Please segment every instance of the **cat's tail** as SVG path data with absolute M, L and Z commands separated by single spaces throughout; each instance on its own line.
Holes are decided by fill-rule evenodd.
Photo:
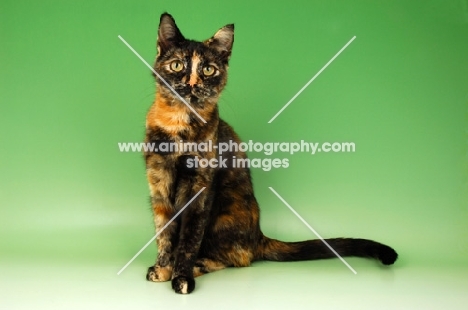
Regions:
M 296 261 L 311 260 L 331 258 L 337 258 L 336 254 L 320 239 L 297 242 L 285 242 L 273 239 L 263 236 L 258 248 L 258 259 L 276 261 Z M 342 238 L 324 239 L 324 241 L 342 257 L 351 256 L 372 258 L 380 260 L 385 265 L 392 265 L 396 260 L 398 255 L 394 249 L 386 245 L 370 240 L 364 239 Z

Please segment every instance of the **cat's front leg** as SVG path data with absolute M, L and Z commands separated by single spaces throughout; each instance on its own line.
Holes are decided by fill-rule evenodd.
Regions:
M 170 198 L 174 195 L 173 190 L 173 173 L 166 161 L 161 161 L 161 157 L 157 155 L 153 155 L 153 157 L 147 159 L 147 174 L 151 195 L 151 201 L 154 219 L 155 229 L 158 236 L 156 239 L 158 250 L 158 256 L 155 265 L 148 268 L 146 279 L 150 281 L 157 282 L 167 281 L 171 279 L 174 262 L 174 249 L 177 245 L 178 233 L 178 222 L 176 219 L 167 225 L 175 215 L 175 211 Z
M 172 278 L 172 287 L 176 293 L 185 294 L 191 293 L 195 287 L 195 283 L 193 270 L 204 234 L 211 207 L 212 200 L 209 183 L 203 176 L 195 179 L 199 179 L 194 184 L 190 193 L 193 198 L 204 186 L 205 188 L 182 214 L 178 246 L 176 251 L 175 262 Z
M 172 210 L 167 210 L 166 203 L 153 203 L 155 227 L 156 227 L 156 233 L 159 234 L 156 240 L 158 251 L 158 256 L 155 265 L 148 268 L 146 279 L 150 281 L 157 282 L 167 281 L 171 279 L 174 263 L 174 249 L 177 244 L 178 221 L 174 220 L 168 226 L 167 224 L 175 214 Z

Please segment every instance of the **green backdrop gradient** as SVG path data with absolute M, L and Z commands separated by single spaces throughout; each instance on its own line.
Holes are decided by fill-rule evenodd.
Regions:
M 317 309 L 463 309 L 468 301 L 468 224 L 468 0 L 394 1 L 154 1 L 3 1 L 0 5 L 0 128 L 1 139 L 0 238 L 0 309 L 129 309 L 152 309 L 159 307 L 202 309 L 302 308 L 301 303 Z M 151 64 L 156 56 L 155 42 L 160 13 L 167 11 L 173 15 L 186 38 L 206 39 L 225 24 L 235 23 L 235 40 L 228 85 L 219 104 L 222 117 L 230 123 L 245 141 L 272 142 L 355 142 L 355 153 L 273 154 L 273 158 L 288 158 L 290 167 L 269 170 L 253 169 L 254 184 L 262 212 L 262 228 L 267 235 L 289 241 L 316 238 L 267 187 L 273 187 L 323 238 L 344 236 L 371 238 L 394 246 L 401 256 L 390 270 L 365 259 L 346 259 L 359 272 L 355 276 L 338 260 L 291 263 L 260 262 L 250 268 L 224 270 L 198 279 L 198 287 L 192 296 L 175 296 L 168 283 L 157 284 L 144 281 L 146 268 L 154 262 L 157 247 L 150 245 L 119 277 L 115 274 L 154 234 L 143 159 L 140 153 L 119 153 L 117 142 L 142 142 L 146 112 L 154 98 L 154 81 L 148 68 L 117 38 L 119 34 Z M 355 35 L 356 39 L 271 124 L 267 122 Z M 250 158 L 264 158 L 265 154 L 249 153 Z

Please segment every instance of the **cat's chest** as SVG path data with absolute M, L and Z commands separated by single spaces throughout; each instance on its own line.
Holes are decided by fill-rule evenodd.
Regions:
M 179 105 L 171 106 L 158 104 L 154 104 L 148 113 L 146 121 L 146 128 L 159 128 L 174 138 L 178 137 L 182 133 L 186 133 L 191 131 L 190 124 L 190 117 L 189 112 L 187 108 Z

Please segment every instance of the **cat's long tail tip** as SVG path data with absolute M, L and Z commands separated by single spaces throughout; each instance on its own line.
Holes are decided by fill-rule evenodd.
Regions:
M 379 250 L 378 253 L 378 259 L 385 265 L 390 265 L 394 264 L 398 257 L 398 255 L 396 251 L 392 248 L 388 246 L 383 245 Z

